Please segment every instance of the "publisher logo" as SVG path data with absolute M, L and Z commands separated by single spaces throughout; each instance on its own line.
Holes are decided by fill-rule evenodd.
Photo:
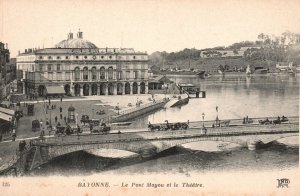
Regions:
M 278 183 L 277 189 L 278 188 L 288 188 L 288 186 L 290 182 L 290 180 L 286 178 L 281 178 L 283 179 L 277 179 Z

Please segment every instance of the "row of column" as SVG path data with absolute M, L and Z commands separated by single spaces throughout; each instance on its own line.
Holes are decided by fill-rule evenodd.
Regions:
M 118 93 L 118 84 L 121 84 L 119 83 L 103 83 L 102 85 L 100 84 L 96 84 L 97 86 L 97 95 L 101 95 L 101 87 L 104 88 L 105 88 L 105 95 L 109 95 L 109 93 L 114 95 L 117 95 Z M 89 91 L 87 96 L 92 95 L 93 93 L 93 84 L 85 84 L 88 85 Z M 84 94 L 84 84 L 81 84 L 80 87 L 80 94 L 78 95 L 83 96 Z M 126 90 L 125 85 L 127 83 L 122 83 L 122 95 L 124 95 L 126 94 Z M 137 85 L 137 94 L 141 94 L 141 86 L 138 82 Z M 145 85 L 144 94 L 147 94 L 148 92 L 148 85 L 146 82 Z M 76 87 L 75 83 L 72 87 L 71 92 L 71 94 L 75 95 L 75 85 Z M 133 94 L 133 83 L 129 83 L 130 85 L 130 94 Z M 111 84 L 113 88 L 113 92 L 111 93 L 110 92 Z M 104 87 L 101 86 L 104 85 Z

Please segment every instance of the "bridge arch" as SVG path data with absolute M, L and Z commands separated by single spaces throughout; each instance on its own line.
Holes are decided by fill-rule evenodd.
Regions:
M 114 149 L 127 151 L 139 154 L 143 157 L 151 152 L 158 153 L 173 147 L 197 141 L 221 141 L 235 143 L 239 144 L 243 147 L 247 147 L 254 142 L 259 142 L 261 141 L 265 143 L 287 137 L 298 136 L 299 132 L 294 131 L 289 132 L 285 132 L 255 133 L 246 135 L 237 133 L 217 135 L 211 134 L 206 135 L 202 134 L 198 134 L 190 136 L 188 133 L 195 132 L 188 130 L 182 130 L 178 131 L 168 131 L 167 135 L 172 135 L 172 136 L 160 138 L 155 137 L 155 131 L 148 135 L 152 137 L 149 139 L 145 139 L 145 137 L 139 135 L 129 138 L 126 137 L 121 134 L 116 137 L 110 137 L 106 134 L 107 139 L 103 140 L 99 140 L 95 137 L 103 138 L 103 135 L 95 135 L 91 141 L 91 143 L 82 143 L 78 142 L 78 144 L 70 143 L 64 143 L 64 145 L 53 145 L 50 138 L 49 141 L 52 145 L 48 146 L 42 143 L 41 145 L 35 144 L 34 146 L 41 150 L 36 151 L 34 156 L 35 158 L 38 153 L 40 158 L 35 161 L 33 168 L 45 163 L 56 157 L 78 151 L 82 151 L 94 149 Z M 54 138 L 59 143 L 68 138 L 64 137 L 62 138 Z M 69 136 L 71 142 L 73 136 Z M 187 137 L 181 137 L 185 135 Z M 44 153 L 44 156 L 40 155 Z

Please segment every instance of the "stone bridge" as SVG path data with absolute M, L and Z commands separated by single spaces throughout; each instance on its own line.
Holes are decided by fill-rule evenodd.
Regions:
M 134 132 L 117 134 L 109 134 L 105 135 L 97 134 L 86 134 L 47 138 L 43 141 L 37 140 L 32 141 L 31 149 L 27 152 L 24 164 L 22 164 L 25 170 L 31 170 L 55 158 L 72 152 L 96 149 L 115 149 L 133 152 L 141 155 L 141 157 L 149 157 L 172 147 L 188 143 L 200 141 L 221 141 L 235 143 L 254 151 L 257 143 L 263 143 L 265 144 L 285 137 L 298 136 L 299 134 L 299 129 L 298 124 L 282 124 L 280 125 L 260 125 L 240 126 L 216 128 L 207 128 L 206 134 L 199 128 L 185 130 L 169 131 L 154 131 Z

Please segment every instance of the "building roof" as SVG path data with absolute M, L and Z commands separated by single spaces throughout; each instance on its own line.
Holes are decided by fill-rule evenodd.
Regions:
M 56 44 L 55 47 L 58 48 L 89 48 L 93 49 L 92 48 L 96 49 L 97 47 L 96 45 L 89 41 L 81 38 L 74 38 L 76 39 L 71 39 L 63 40 Z
M 9 109 L 1 107 L 0 108 L 0 112 L 2 112 L 8 115 L 14 115 L 15 111 L 14 113 L 14 110 Z M 5 105 L 7 102 L 5 101 L 1 103 L 1 104 Z
M 158 76 L 157 76 L 153 78 L 152 78 L 148 81 L 151 83 L 170 83 L 171 81 L 164 75 L 160 75 Z
M 47 94 L 65 94 L 64 88 L 61 86 L 46 86 Z
M 12 118 L 13 117 L 4 113 L 0 112 L 0 119 L 7 120 L 5 121 L 10 121 Z

